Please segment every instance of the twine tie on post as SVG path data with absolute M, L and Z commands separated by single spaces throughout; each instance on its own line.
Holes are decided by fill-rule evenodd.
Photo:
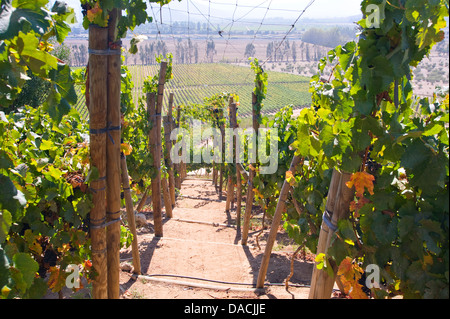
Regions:
M 325 211 L 322 217 L 325 223 L 332 232 L 336 232 L 338 228 L 338 227 L 334 225 L 331 221 L 331 216 L 332 218 L 333 213 L 328 211 L 329 210 L 325 210 Z

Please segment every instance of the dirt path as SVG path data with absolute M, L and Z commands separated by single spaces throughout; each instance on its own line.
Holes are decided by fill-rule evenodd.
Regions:
M 256 231 L 250 231 L 249 246 L 240 246 L 240 235 L 235 226 L 235 210 L 225 213 L 225 199 L 221 201 L 210 180 L 188 179 L 183 182 L 180 196 L 178 196 L 172 219 L 163 218 L 163 238 L 154 237 L 151 212 L 146 212 L 148 226 L 138 229 L 138 236 L 142 274 L 150 277 L 132 278 L 130 272 L 122 270 L 120 276 L 121 298 L 209 299 L 214 298 L 308 298 L 308 287 L 290 287 L 288 292 L 284 286 L 272 284 L 283 283 L 290 271 L 290 256 L 294 248 L 290 246 L 287 236 L 280 231 L 268 270 L 266 282 L 270 285 L 263 291 L 255 291 L 254 287 L 264 250 L 265 240 L 268 230 L 260 238 L 261 251 L 256 247 L 255 238 Z M 310 257 L 308 262 L 297 258 L 294 263 L 295 272 L 290 281 L 293 285 L 307 286 L 310 282 L 313 265 Z M 131 259 L 131 249 L 121 251 L 121 260 Z M 209 289 L 192 287 L 198 285 L 215 286 Z M 259 216 L 255 216 L 254 225 Z

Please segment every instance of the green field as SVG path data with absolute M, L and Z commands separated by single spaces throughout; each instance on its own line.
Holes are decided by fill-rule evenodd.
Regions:
M 219 93 L 227 92 L 239 95 L 240 99 L 239 114 L 244 117 L 251 115 L 251 94 L 254 87 L 254 74 L 250 67 L 239 66 L 227 64 L 185 64 L 181 65 L 175 64 L 173 68 L 173 78 L 165 87 L 164 103 L 168 103 L 168 95 L 173 91 L 175 105 L 182 104 L 187 105 L 191 103 L 202 103 L 204 98 Z M 269 84 L 267 95 L 262 112 L 267 114 L 274 112 L 287 105 L 291 104 L 298 108 L 310 104 L 309 81 L 307 77 L 284 73 L 267 71 Z M 142 86 L 144 79 L 157 73 L 160 65 L 149 65 L 147 66 L 129 66 L 135 87 L 133 96 L 136 104 L 138 96 L 142 95 Z M 80 93 L 77 108 L 86 115 L 84 104 L 84 97 Z

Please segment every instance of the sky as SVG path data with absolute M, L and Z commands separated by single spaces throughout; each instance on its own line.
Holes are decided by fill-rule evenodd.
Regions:
M 268 20 L 281 17 L 295 20 L 310 2 L 310 0 L 183 0 L 180 2 L 173 0 L 169 5 L 174 20 L 186 20 L 188 9 L 191 14 L 190 19 L 197 21 L 205 20 L 208 15 L 212 17 L 220 17 L 242 21 L 254 19 L 260 19 L 264 18 Z M 315 0 L 302 17 L 302 19 L 309 19 L 343 17 L 353 16 L 361 13 L 360 8 L 361 0 Z M 68 4 L 76 10 L 78 23 L 82 21 L 81 9 L 79 0 L 65 0 Z M 159 5 L 153 4 L 155 14 L 159 16 Z M 169 13 L 168 8 L 163 8 L 163 17 Z M 149 10 L 150 15 L 153 12 Z

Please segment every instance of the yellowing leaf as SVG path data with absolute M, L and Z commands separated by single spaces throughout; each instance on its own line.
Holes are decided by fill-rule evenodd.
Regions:
M 8 286 L 5 285 L 1 290 L 1 294 L 2 298 L 6 299 L 9 294 L 11 290 Z
M 287 171 L 286 174 L 286 181 L 292 186 L 296 186 L 297 184 L 297 182 L 294 175 L 293 175 L 292 171 Z
M 62 244 L 62 247 L 59 247 L 57 250 L 61 253 L 65 253 L 69 251 L 71 247 L 70 248 L 70 244 Z
M 132 146 L 126 143 L 122 143 L 121 146 L 121 152 L 123 152 L 123 154 L 127 156 L 131 154 L 132 150 Z
M 349 297 L 352 299 L 368 299 L 368 296 L 363 292 L 362 287 L 364 287 L 360 284 L 356 282 L 355 282 L 349 294 Z
M 315 258 L 315 262 L 318 264 L 316 266 L 319 270 L 323 268 L 324 267 L 325 259 L 325 254 L 323 253 L 318 254 Z
M 367 189 L 372 196 L 374 194 L 373 189 L 374 187 L 373 182 L 376 178 L 374 176 L 366 172 L 357 172 L 353 174 L 352 175 L 350 181 L 346 183 L 346 186 L 350 188 L 355 187 L 356 192 L 356 196 L 362 198 L 366 187 Z
M 256 200 L 260 199 L 264 199 L 264 196 L 260 193 L 258 189 L 254 188 L 253 187 L 253 191 L 255 194 Z
M 98 1 L 93 8 L 87 11 L 87 17 L 90 22 L 93 22 L 96 18 L 102 14 L 102 10 L 99 6 Z
M 42 247 L 38 242 L 34 241 L 29 247 L 30 251 L 31 251 L 36 254 L 39 255 L 41 255 L 42 251 Z
M 345 239 L 345 243 L 350 244 L 348 245 L 354 246 L 355 244 L 352 240 L 348 239 Z
M 57 290 L 57 286 L 59 279 L 59 268 L 55 266 L 51 267 L 50 266 L 49 272 L 50 270 L 50 276 L 47 283 L 50 289 L 55 292 L 59 290 Z
M 340 280 L 344 287 L 344 293 L 349 295 L 353 299 L 367 299 L 367 295 L 362 291 L 362 285 L 358 282 L 360 279 L 363 272 L 363 269 L 349 257 L 346 257 L 339 266 L 338 270 L 337 275 L 340 276 Z

